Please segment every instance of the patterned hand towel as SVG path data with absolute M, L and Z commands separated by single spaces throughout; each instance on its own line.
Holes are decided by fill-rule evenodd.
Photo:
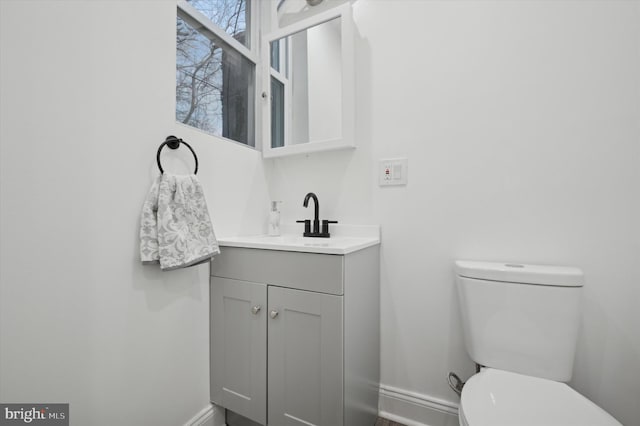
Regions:
M 208 212 L 202 186 L 195 175 L 180 176 L 164 173 L 155 179 L 144 203 L 141 216 L 140 243 L 141 259 L 143 263 L 160 263 L 161 270 L 171 270 L 196 265 L 207 261 L 220 252 Z

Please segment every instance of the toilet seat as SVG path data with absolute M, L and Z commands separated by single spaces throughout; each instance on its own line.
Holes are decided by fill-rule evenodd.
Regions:
M 463 388 L 459 413 L 460 425 L 465 426 L 615 426 L 623 426 L 605 411 L 570 387 L 563 383 L 490 368 L 486 368 L 469 379 Z

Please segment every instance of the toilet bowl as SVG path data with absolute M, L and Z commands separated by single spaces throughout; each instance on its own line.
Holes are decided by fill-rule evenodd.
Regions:
M 509 372 L 490 368 L 485 368 L 466 382 L 462 392 L 459 413 L 459 426 L 622 426 L 619 422 L 602 409 L 564 383 Z
M 468 261 L 455 261 L 455 271 L 466 349 L 472 360 L 484 368 L 468 380 L 462 389 L 458 423 L 463 426 L 622 426 L 612 416 L 564 383 L 571 379 L 581 310 L 581 297 L 584 280 L 582 271 L 576 268 L 566 267 Z

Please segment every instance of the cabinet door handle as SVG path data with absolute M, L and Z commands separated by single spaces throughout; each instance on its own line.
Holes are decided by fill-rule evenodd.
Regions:
M 261 309 L 261 305 L 256 305 L 251 308 L 251 312 L 255 315 L 257 315 Z
M 272 310 L 270 313 L 270 317 L 273 319 L 275 319 L 278 315 L 279 312 L 276 310 Z

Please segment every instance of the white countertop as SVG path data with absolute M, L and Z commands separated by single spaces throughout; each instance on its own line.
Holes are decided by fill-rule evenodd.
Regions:
M 282 236 L 257 235 L 247 236 L 219 237 L 218 244 L 223 247 L 240 247 L 273 250 L 305 252 L 314 253 L 343 255 L 369 247 L 380 244 L 380 226 L 372 225 L 359 226 L 355 225 L 333 225 L 330 230 L 331 238 L 302 237 L 302 226 L 284 226 Z M 300 228 L 297 234 L 291 231 Z

